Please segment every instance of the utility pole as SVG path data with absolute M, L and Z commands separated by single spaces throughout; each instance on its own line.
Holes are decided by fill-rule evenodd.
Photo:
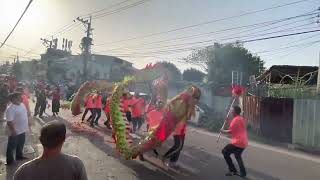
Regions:
M 78 16 L 77 20 L 79 21 L 85 26 L 86 30 L 86 37 L 84 37 L 82 38 L 80 46 L 82 51 L 82 54 L 84 58 L 83 75 L 83 82 L 84 82 L 88 79 L 87 68 L 88 61 L 92 60 L 91 59 L 91 50 L 92 40 L 91 36 L 92 34 L 92 30 L 91 25 L 92 17 L 90 16 L 89 20 L 84 20 L 83 18 L 79 18 Z

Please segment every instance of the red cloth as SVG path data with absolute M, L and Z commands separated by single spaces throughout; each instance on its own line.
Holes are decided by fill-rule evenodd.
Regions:
M 100 108 L 101 110 L 102 106 L 102 98 L 104 98 L 100 95 L 97 95 L 95 98 L 95 103 L 94 104 L 95 108 Z
M 173 134 L 176 135 L 185 135 L 186 133 L 186 122 L 179 122 L 177 125 L 175 130 Z
M 88 95 L 86 99 L 86 108 L 94 108 L 94 101 L 93 103 L 94 100 L 93 95 Z
M 110 102 L 111 102 L 109 98 L 106 102 L 105 110 L 104 108 L 105 113 L 110 113 Z
M 147 105 L 145 109 L 146 109 L 146 113 L 148 113 L 156 109 L 155 105 L 151 104 L 149 105 Z
M 132 108 L 132 116 L 133 118 L 138 117 L 139 117 L 143 116 L 144 112 L 145 102 L 143 98 L 139 98 L 133 97 L 131 102 Z
M 232 137 L 231 144 L 232 144 L 237 147 L 242 148 L 246 148 L 248 145 L 248 138 L 247 133 L 246 122 L 244 118 L 240 116 L 235 116 L 237 117 L 234 117 L 230 124 L 230 128 L 229 129 Z
M 25 106 L 26 107 L 28 114 L 30 112 L 29 103 L 29 99 L 27 95 L 23 94 L 22 97 L 22 102 Z
M 128 112 L 129 110 L 129 105 L 131 100 L 130 100 L 126 98 L 122 97 L 121 101 L 123 110 L 125 111 L 123 112 Z
M 147 115 L 147 123 L 149 124 L 149 128 L 151 128 L 148 130 L 153 130 L 157 128 L 158 127 L 160 123 L 163 118 L 163 114 L 164 112 L 162 110 L 158 111 L 159 110 L 154 110 L 150 112 Z

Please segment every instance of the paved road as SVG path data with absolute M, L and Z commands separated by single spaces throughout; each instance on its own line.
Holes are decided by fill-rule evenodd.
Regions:
M 238 177 L 225 177 L 226 166 L 221 154 L 221 149 L 229 140 L 223 137 L 218 145 L 216 142 L 217 135 L 199 129 L 189 128 L 183 152 L 179 162 L 181 169 L 180 173 L 165 170 L 148 162 L 142 162 L 138 160 L 123 160 L 114 152 L 114 144 L 110 143 L 110 132 L 103 127 L 93 129 L 87 126 L 80 128 L 78 127 L 77 118 L 72 117 L 70 113 L 64 112 L 62 114 L 63 118 L 55 118 L 67 123 L 69 128 L 67 133 L 68 137 L 63 148 L 64 152 L 77 155 L 83 160 L 90 180 L 120 180 L 124 179 L 133 180 L 147 180 L 151 179 L 155 180 L 180 179 L 187 180 L 192 179 L 211 180 L 215 179 L 219 180 L 242 179 Z M 260 180 L 277 180 L 275 179 L 287 180 L 320 179 L 320 158 L 301 153 L 259 144 L 251 142 L 249 147 L 244 154 L 244 160 L 248 170 L 248 175 L 249 179 Z M 37 140 L 39 134 L 39 130 L 42 124 L 53 119 L 50 117 L 42 120 L 35 119 L 32 128 L 32 132 L 29 134 L 27 144 L 30 144 L 35 149 L 35 153 L 27 155 L 31 158 L 37 156 L 42 150 L 41 146 Z M 7 168 L 0 164 L 0 179 L 8 180 L 12 178 L 15 167 L 11 168 Z M 1 150 L 0 159 L 4 160 L 4 151 L 6 143 L 6 139 L 2 132 L 0 136 L 1 142 L 0 141 Z M 173 143 L 170 141 L 162 147 L 161 152 L 164 152 Z M 4 131 L 2 127 L 0 132 Z

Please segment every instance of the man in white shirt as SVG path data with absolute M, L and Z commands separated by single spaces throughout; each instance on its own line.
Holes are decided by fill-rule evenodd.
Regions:
M 26 132 L 30 131 L 29 130 L 28 121 L 28 115 L 27 110 L 23 103 L 22 102 L 22 98 L 21 93 L 13 93 L 9 95 L 9 99 L 11 103 L 7 109 L 6 114 L 7 125 L 9 130 L 9 134 L 6 155 L 6 159 L 7 165 L 11 165 L 14 161 L 14 157 L 13 153 L 15 149 L 16 152 L 16 160 L 23 160 L 27 159 L 27 158 L 23 156 L 23 149 L 25 142 Z

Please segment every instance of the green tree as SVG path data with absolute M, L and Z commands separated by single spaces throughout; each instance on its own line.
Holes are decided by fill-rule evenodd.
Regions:
M 182 76 L 180 71 L 173 63 L 165 61 L 160 62 L 158 63 L 160 64 L 169 71 L 169 78 L 170 82 L 173 82 L 181 80 L 181 76 Z
M 194 68 L 190 68 L 190 69 L 185 70 L 182 75 L 183 76 L 183 80 L 187 81 L 198 82 L 202 82 L 205 75 L 204 73 Z
M 216 43 L 214 46 L 210 46 L 200 50 L 193 52 L 186 60 L 187 62 L 192 63 L 199 66 L 208 73 L 208 82 L 214 86 L 226 85 L 230 85 L 232 81 L 232 71 L 242 72 L 243 85 L 249 81 L 249 76 L 253 75 L 257 75 L 261 74 L 264 70 L 264 61 L 261 60 L 260 57 L 252 55 L 249 51 L 240 44 L 224 44 L 224 45 Z

